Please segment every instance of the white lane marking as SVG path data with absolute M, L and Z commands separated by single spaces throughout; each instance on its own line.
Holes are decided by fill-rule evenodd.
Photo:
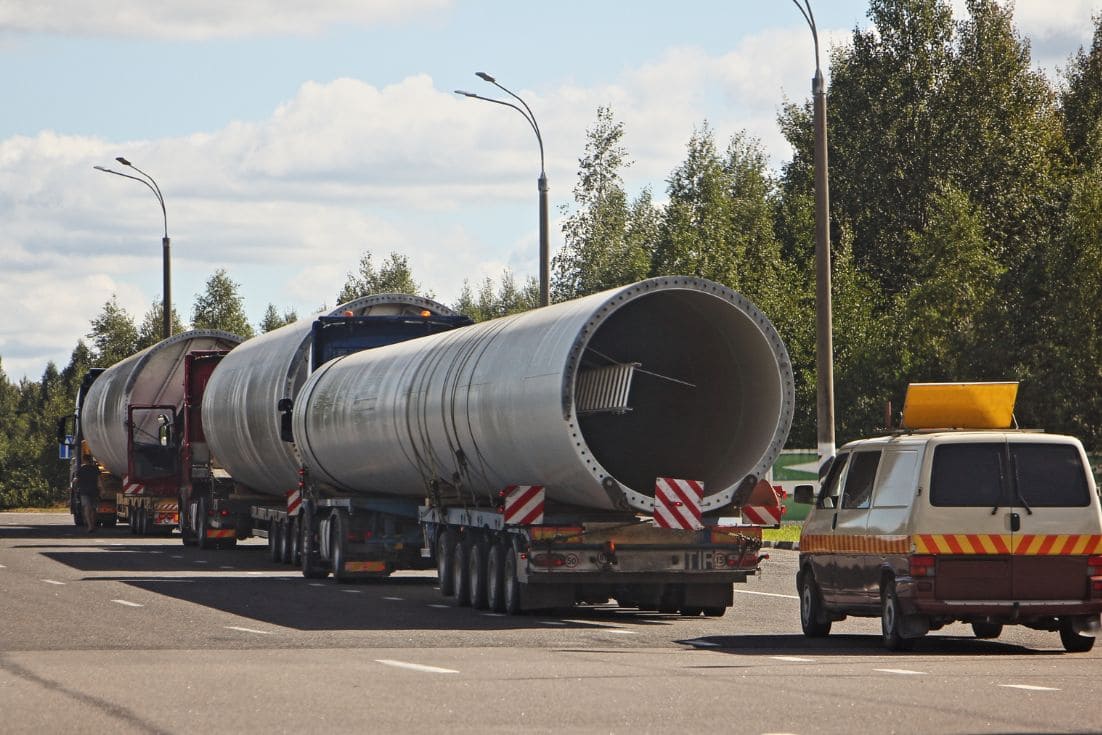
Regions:
M 350 589 L 342 589 L 341 591 L 345 593 L 356 594 L 362 594 L 362 590 Z
M 156 550 L 152 550 L 154 551 L 148 551 L 147 553 L 156 555 L 160 555 L 164 553 L 164 552 Z
M 1056 688 L 1022 684 L 999 684 L 998 686 L 1006 688 L 1012 688 L 1030 691 L 1060 691 L 1060 689 Z
M 264 635 L 271 635 L 274 633 L 270 631 L 265 631 L 243 627 L 235 626 L 224 626 L 228 629 L 237 631 L 257 634 Z
M 803 663 L 808 662 L 814 662 L 814 659 L 802 657 L 792 656 L 772 656 L 771 658 L 775 660 L 783 661 L 788 662 Z
M 228 565 L 223 565 L 219 567 L 219 568 L 223 570 L 232 570 L 236 568 L 236 567 Z
M 126 606 L 135 607 L 144 607 L 144 605 L 137 603 L 121 599 L 113 599 L 112 602 L 122 605 Z
M 309 586 L 314 587 L 322 587 L 327 586 L 322 583 L 314 582 L 315 583 L 310 583 Z
M 698 647 L 718 647 L 721 645 L 718 643 L 713 641 L 697 640 L 690 640 L 685 642 L 689 644 Z
M 873 669 L 879 672 L 903 675 L 925 675 L 925 672 L 904 669 L 882 668 Z
M 184 558 L 183 555 L 171 555 L 171 558 L 174 559 L 182 559 Z
M 502 613 L 490 612 L 483 612 L 482 615 L 488 617 L 506 617 L 506 615 Z
M 565 622 L 559 621 L 542 620 L 538 622 L 543 625 L 554 626 L 565 626 L 566 624 Z
M 395 597 L 387 596 L 382 598 L 383 600 L 392 601 L 402 601 L 405 599 L 400 597 Z
M 598 631 L 601 632 L 610 634 L 633 635 L 638 633 L 632 630 L 623 629 L 617 628 L 602 628 Z
M 442 609 L 450 609 L 451 607 L 450 605 L 442 604 L 428 604 L 427 606 L 431 608 Z
M 43 582 L 50 584 L 61 586 L 67 584 L 63 582 L 50 579 L 42 579 Z
M 734 592 L 742 594 L 746 594 L 791 599 L 797 600 L 799 599 L 798 595 L 794 595 L 775 593 L 735 589 Z
M 205 560 L 195 560 L 194 563 L 197 564 L 209 564 L 209 561 Z
M 0 564 L 0 569 L 2 569 L 6 568 L 6 566 L 2 564 Z
M 444 668 L 386 659 L 377 659 L 376 662 L 389 666 L 427 673 L 453 674 L 460 673 L 458 670 Z

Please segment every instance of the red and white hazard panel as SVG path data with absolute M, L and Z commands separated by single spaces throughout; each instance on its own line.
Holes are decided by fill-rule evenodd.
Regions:
M 704 487 L 701 481 L 661 477 L 656 479 L 654 511 L 654 521 L 661 527 L 674 529 L 697 530 L 702 529 L 701 516 L 701 505 L 704 493 Z
M 295 489 L 289 490 L 285 493 L 287 505 L 287 511 L 289 516 L 293 516 L 298 514 L 301 504 L 302 499 L 300 489 L 296 488 Z
M 509 525 L 530 525 L 543 523 L 545 500 L 544 486 L 534 485 L 514 485 L 506 488 L 501 492 L 504 498 L 503 514 L 505 523 Z
M 145 488 L 142 484 L 130 481 L 128 476 L 124 476 L 123 481 L 123 495 L 140 495 Z
M 786 494 L 782 487 L 772 485 L 764 479 L 758 482 L 751 494 L 746 505 L 741 508 L 742 519 L 745 525 L 774 526 L 779 525 L 786 508 L 780 501 Z

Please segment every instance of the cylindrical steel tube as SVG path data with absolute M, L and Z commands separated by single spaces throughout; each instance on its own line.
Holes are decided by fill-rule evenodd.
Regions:
M 652 511 L 655 478 L 671 476 L 705 483 L 704 511 L 720 511 L 729 505 L 737 488 L 748 476 L 763 477 L 784 445 L 791 423 L 794 399 L 793 376 L 787 351 L 771 323 L 750 301 L 730 289 L 700 278 L 664 277 L 428 337 L 348 355 L 319 368 L 304 384 L 295 403 L 293 428 L 300 456 L 313 477 L 346 493 L 452 497 L 456 502 L 492 503 L 500 490 L 512 484 L 543 484 L 550 500 L 589 508 Z
M 319 313 L 246 341 L 222 360 L 206 386 L 202 404 L 205 434 L 213 456 L 235 481 L 260 494 L 280 495 L 296 486 L 298 465 L 292 446 L 281 439 L 281 418 L 276 406 L 282 398 L 294 399 L 309 373 L 311 327 Z M 453 315 L 453 311 L 432 300 L 410 295 L 380 294 L 355 300 L 323 314 L 330 315 L 350 314 L 354 316 L 415 314 L 426 309 L 436 314 Z
M 129 405 L 173 405 L 177 410 L 182 406 L 184 358 L 189 351 L 231 349 L 241 342 L 241 337 L 227 332 L 212 330 L 193 330 L 172 336 L 111 366 L 92 383 L 83 404 L 80 417 L 83 434 L 93 454 L 109 472 L 121 477 L 128 473 L 127 449 L 128 445 L 127 414 Z M 153 422 L 154 417 L 150 415 L 140 420 Z M 156 428 L 149 428 L 149 432 L 156 436 Z

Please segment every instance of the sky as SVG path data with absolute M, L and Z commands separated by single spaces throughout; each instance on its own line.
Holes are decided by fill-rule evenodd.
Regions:
M 112 295 L 139 322 L 161 294 L 164 220 L 171 238 L 173 304 L 185 322 L 211 274 L 223 267 L 237 284 L 251 322 L 259 322 L 268 304 L 306 316 L 334 300 L 366 251 L 379 263 L 393 252 L 406 257 L 419 284 L 445 303 L 454 303 L 464 285 L 511 271 L 519 281 L 538 274 L 538 145 L 532 130 L 512 109 L 455 95 L 456 89 L 503 97 L 474 73 L 486 71 L 530 105 L 542 132 L 550 190 L 552 255 L 561 247 L 563 207 L 569 206 L 587 131 L 605 105 L 625 127 L 623 143 L 633 163 L 623 177 L 630 194 L 649 186 L 659 202 L 693 132 L 707 121 L 721 146 L 741 131 L 759 140 L 776 168 L 792 155 L 775 122 L 783 103 L 808 99 L 815 58 L 809 28 L 791 0 L 689 0 L 685 2 L 570 0 L 542 4 L 497 0 L 0 0 L 0 364 L 9 379 L 38 379 L 50 360 L 61 369 Z M 1034 64 L 1055 80 L 1073 52 L 1091 43 L 1092 15 L 1102 12 L 1102 0 L 1017 0 L 1017 31 L 1031 41 Z M 812 0 L 829 80 L 828 50 L 868 25 L 866 0 Z M 121 155 L 154 178 L 164 195 L 165 217 L 152 192 L 140 183 L 94 170 L 96 165 L 134 173 L 114 162 Z

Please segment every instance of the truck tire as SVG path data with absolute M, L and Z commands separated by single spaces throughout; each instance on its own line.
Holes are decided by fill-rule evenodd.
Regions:
M 289 538 L 290 558 L 289 563 L 297 567 L 301 565 L 302 549 L 302 535 L 300 529 L 300 516 L 294 516 L 288 526 Z
M 327 577 L 329 572 L 320 561 L 317 542 L 314 533 L 312 515 L 308 518 L 304 516 L 305 520 L 300 525 L 301 568 L 304 579 L 323 579 Z
M 892 651 L 906 651 L 913 648 L 916 639 L 910 638 L 905 638 L 902 633 L 903 616 L 896 593 L 895 582 L 891 579 L 886 579 L 881 587 L 881 616 L 882 638 L 884 647 Z
M 800 617 L 802 631 L 806 637 L 814 638 L 827 636 L 830 632 L 832 623 L 828 620 L 824 622 L 822 597 L 811 570 L 807 569 L 799 576 Z
M 348 583 L 349 575 L 344 568 L 347 557 L 347 539 L 348 519 L 344 511 L 337 509 L 331 514 L 329 534 L 330 555 L 334 580 L 338 583 Z
M 138 535 L 143 536 L 148 535 L 149 530 L 148 525 L 148 516 L 145 508 L 138 508 L 136 511 L 136 531 Z
M 1070 653 L 1080 653 L 1090 651 L 1093 647 L 1096 639 L 1092 636 L 1080 634 L 1073 628 L 1073 619 L 1065 617 L 1060 619 L 1060 628 L 1059 630 L 1061 641 L 1066 651 Z
M 522 611 L 522 583 L 518 580 L 516 555 L 515 550 L 506 546 L 503 573 L 504 612 L 510 615 L 519 615 Z
M 1003 629 L 1003 625 L 999 623 L 981 622 L 973 622 L 971 625 L 974 636 L 978 639 L 995 639 L 999 637 Z
M 291 552 L 290 531 L 289 524 L 284 520 L 278 521 L 279 533 L 279 542 L 278 546 L 279 562 L 285 564 L 291 563 Z
M 469 572 L 471 549 L 470 545 L 463 540 L 458 540 L 454 546 L 453 562 L 454 578 L 454 588 L 457 604 L 462 607 L 469 606 L 471 601 L 470 587 L 471 579 Z
M 707 617 L 723 617 L 728 609 L 726 606 L 705 606 L 703 609 L 703 614 Z
M 181 495 L 178 499 L 179 517 L 179 526 L 181 533 L 181 538 L 183 545 L 188 546 L 195 545 L 196 541 L 195 534 L 192 528 L 192 519 L 188 510 L 189 506 L 184 502 L 184 498 Z
M 479 540 L 471 544 L 468 571 L 470 579 L 469 590 L 470 606 L 479 610 L 485 610 L 487 606 L 487 580 L 488 572 L 487 567 L 488 553 L 487 542 Z
M 280 563 L 280 547 L 281 543 L 280 538 L 282 531 L 280 523 L 273 521 L 269 527 L 268 540 L 268 552 L 270 560 L 275 563 Z
M 439 588 L 443 596 L 449 597 L 455 595 L 454 555 L 456 539 L 454 532 L 448 528 L 438 534 L 436 554 Z
M 204 551 L 213 548 L 212 540 L 208 538 L 209 518 L 208 518 L 205 499 L 200 499 L 197 505 L 197 512 L 196 510 L 197 546 Z
M 495 613 L 505 613 L 504 574 L 504 562 L 506 553 L 511 552 L 511 547 L 506 546 L 506 542 L 498 542 L 491 545 L 488 551 L 487 562 L 487 607 Z

